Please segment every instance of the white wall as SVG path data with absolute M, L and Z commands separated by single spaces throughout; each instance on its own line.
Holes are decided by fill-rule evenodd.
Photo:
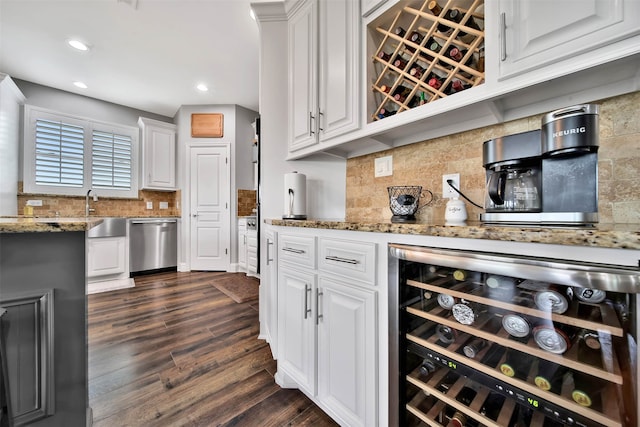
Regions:
M 345 219 L 346 160 L 322 154 L 310 159 L 291 161 L 286 160 L 288 150 L 286 94 L 288 90 L 287 67 L 287 27 L 283 4 L 252 4 L 256 11 L 260 28 L 260 89 L 259 106 L 261 118 L 261 157 L 260 161 L 261 173 L 261 215 L 262 219 L 281 218 L 284 213 L 284 174 L 294 171 L 305 174 L 307 178 L 307 216 L 311 219 Z
M 21 106 L 24 102 L 24 96 L 9 76 L 0 73 L 0 216 L 18 214 L 17 203 L 17 185 L 19 178 L 19 171 L 21 123 Z
M 254 189 L 252 152 L 253 140 L 255 135 L 253 127 L 251 125 L 258 116 L 257 112 L 236 105 L 236 159 L 235 163 L 236 171 L 236 189 L 250 190 Z

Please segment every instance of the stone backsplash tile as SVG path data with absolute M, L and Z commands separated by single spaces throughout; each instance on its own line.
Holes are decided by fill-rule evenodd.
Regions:
M 539 129 L 543 113 L 534 116 L 417 143 L 369 155 L 354 158 L 347 160 L 346 221 L 385 221 L 391 218 L 388 202 L 387 186 L 418 185 L 433 192 L 434 200 L 417 214 L 419 220 L 443 222 L 446 199 L 442 199 L 442 174 L 460 173 L 462 191 L 479 205 L 484 205 L 485 172 L 482 166 L 482 142 L 496 137 Z M 599 215 L 601 223 L 640 223 L 640 91 L 629 94 L 593 102 L 600 105 L 599 192 Z M 374 158 L 393 155 L 393 176 L 374 178 Z M 469 218 L 477 219 L 482 210 L 465 201 Z
M 167 192 L 140 190 L 137 199 L 125 199 L 102 197 L 98 194 L 98 201 L 94 202 L 90 196 L 90 207 L 95 210 L 90 216 L 115 216 L 136 217 L 159 216 L 180 216 L 179 204 L 181 195 L 180 190 L 173 192 Z M 71 196 L 55 196 L 39 194 L 23 194 L 23 183 L 19 181 L 17 202 L 19 215 L 23 212 L 23 208 L 28 200 L 42 200 L 43 206 L 34 208 L 34 215 L 41 217 L 52 217 L 58 215 L 62 217 L 80 217 L 85 215 L 85 197 Z M 160 202 L 168 202 L 168 209 L 160 209 Z M 152 202 L 154 208 L 146 209 L 147 202 Z
M 244 216 L 250 216 L 256 214 L 255 210 L 257 205 L 256 190 L 237 189 L 237 214 L 239 217 Z

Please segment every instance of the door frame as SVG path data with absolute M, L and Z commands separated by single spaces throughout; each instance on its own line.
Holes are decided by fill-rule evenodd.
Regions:
M 182 202 L 182 221 L 181 234 L 178 240 L 180 241 L 184 251 L 183 265 L 179 265 L 179 271 L 191 271 L 191 245 L 192 241 L 191 230 L 192 223 L 191 202 L 191 181 L 192 173 L 190 163 L 192 149 L 197 148 L 225 148 L 227 153 L 228 163 L 227 173 L 228 187 L 228 200 L 229 212 L 227 225 L 229 229 L 225 230 L 229 233 L 229 251 L 232 251 L 233 241 L 233 236 L 231 224 L 232 210 L 234 206 L 231 199 L 235 183 L 234 175 L 231 170 L 234 163 L 232 146 L 230 142 L 218 142 L 214 143 L 189 143 L 185 148 L 185 158 L 181 161 L 185 167 L 183 193 L 180 198 Z M 229 260 L 228 270 L 231 264 Z

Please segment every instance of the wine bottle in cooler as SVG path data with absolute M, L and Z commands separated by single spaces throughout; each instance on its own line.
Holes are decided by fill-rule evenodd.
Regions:
M 500 371 L 505 375 L 509 377 L 514 377 L 522 380 L 526 380 L 529 374 L 534 357 L 526 353 L 522 353 L 513 349 L 507 349 L 505 360 L 500 366 Z
M 463 352 L 467 357 L 472 358 L 476 358 L 477 354 L 487 345 L 487 341 L 481 338 L 476 337 L 463 347 Z
M 574 388 L 571 394 L 574 401 L 584 407 L 593 407 L 599 409 L 602 407 L 603 392 L 605 391 L 606 382 L 602 379 L 596 378 L 578 371 L 573 371 L 572 373 Z
M 538 367 L 534 382 L 540 389 L 551 392 L 556 394 L 560 394 L 565 377 L 568 372 L 568 368 L 565 367 L 544 359 L 538 359 Z

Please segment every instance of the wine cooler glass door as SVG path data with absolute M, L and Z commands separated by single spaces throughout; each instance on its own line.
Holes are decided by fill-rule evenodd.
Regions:
M 640 287 L 638 269 L 619 266 L 598 266 L 545 259 L 517 259 L 509 256 L 397 245 L 390 245 L 390 345 L 391 425 L 542 426 L 566 425 L 623 427 L 637 426 L 637 355 L 635 345 L 638 329 L 636 311 L 638 295 L 629 291 Z

